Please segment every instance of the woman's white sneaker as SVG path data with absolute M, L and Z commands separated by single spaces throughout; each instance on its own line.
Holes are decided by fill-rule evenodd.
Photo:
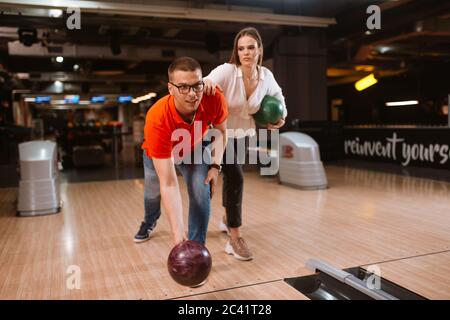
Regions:
M 230 235 L 230 230 L 227 225 L 227 222 L 225 214 L 219 224 L 219 230 L 223 232 L 226 232 L 229 237 Z

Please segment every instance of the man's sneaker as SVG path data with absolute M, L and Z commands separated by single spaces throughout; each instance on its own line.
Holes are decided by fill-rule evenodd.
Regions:
M 223 232 L 226 232 L 229 237 L 230 235 L 230 230 L 228 226 L 227 225 L 227 220 L 225 214 L 219 224 L 219 230 Z
M 146 222 L 142 222 L 139 230 L 137 234 L 135 235 L 134 240 L 137 243 L 143 242 L 149 240 L 151 232 L 152 232 L 156 225 L 156 221 L 152 226 L 149 226 Z
M 240 260 L 244 260 L 244 261 L 253 259 L 253 258 L 252 254 L 247 245 L 242 237 L 238 237 L 236 240 L 229 240 L 226 245 L 225 249 L 225 253 L 234 255 L 235 258 Z

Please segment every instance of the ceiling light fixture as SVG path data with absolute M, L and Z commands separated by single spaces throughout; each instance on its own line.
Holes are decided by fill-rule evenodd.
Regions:
M 417 105 L 418 103 L 418 101 L 416 100 L 409 100 L 407 101 L 402 101 L 390 102 L 386 102 L 386 106 L 402 106 L 413 105 Z
M 355 88 L 359 91 L 365 90 L 367 88 L 377 83 L 378 81 L 375 77 L 373 73 L 371 73 L 371 74 L 361 79 L 355 83 Z
M 49 17 L 56 18 L 58 18 L 62 16 L 63 15 L 63 11 L 60 9 L 50 9 L 49 12 Z
M 132 103 L 138 103 L 142 101 L 144 101 L 150 99 L 154 97 L 156 97 L 156 93 L 152 92 L 149 93 L 149 94 L 135 98 L 132 101 Z

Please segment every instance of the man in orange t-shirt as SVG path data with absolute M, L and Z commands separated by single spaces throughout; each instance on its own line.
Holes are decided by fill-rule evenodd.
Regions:
M 143 153 L 145 178 L 144 196 L 145 216 L 139 231 L 134 237 L 135 242 L 142 242 L 148 240 L 161 213 L 161 201 L 169 218 L 173 241 L 175 245 L 187 239 L 197 241 L 204 244 L 210 215 L 210 200 L 214 192 L 221 166 L 222 158 L 227 139 L 226 129 L 227 108 L 225 98 L 219 89 L 214 96 L 203 96 L 204 86 L 201 67 L 197 61 L 188 57 L 181 57 L 172 62 L 168 69 L 169 80 L 168 85 L 169 94 L 157 101 L 147 112 L 144 131 Z M 184 229 L 182 202 L 175 167 L 180 171 L 186 182 L 189 196 L 189 229 L 187 238 Z M 205 147 L 204 138 L 207 132 L 211 127 L 210 133 L 215 133 L 210 149 Z

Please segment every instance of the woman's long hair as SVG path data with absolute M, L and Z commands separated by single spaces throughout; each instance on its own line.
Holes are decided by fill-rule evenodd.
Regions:
M 262 41 L 261 37 L 259 33 L 255 28 L 251 27 L 247 27 L 239 31 L 236 36 L 234 40 L 234 44 L 233 49 L 229 63 L 234 64 L 239 66 L 241 64 L 239 59 L 238 52 L 238 41 L 241 37 L 245 36 L 249 36 L 256 40 L 257 44 L 260 49 L 260 53 L 258 61 L 258 65 L 260 66 L 262 65 L 263 57 L 263 48 Z

